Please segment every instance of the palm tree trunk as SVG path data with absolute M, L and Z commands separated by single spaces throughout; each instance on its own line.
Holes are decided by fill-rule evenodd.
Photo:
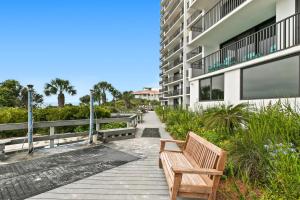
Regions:
M 58 95 L 58 106 L 60 107 L 64 107 L 65 103 L 65 97 L 63 93 L 61 91 Z

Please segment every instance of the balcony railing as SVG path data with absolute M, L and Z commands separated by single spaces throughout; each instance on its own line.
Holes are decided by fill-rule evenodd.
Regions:
M 229 45 L 195 62 L 191 65 L 194 70 L 192 77 L 194 77 L 215 71 L 235 65 L 244 62 L 265 56 L 282 50 L 290 48 L 295 46 L 300 45 L 300 12 L 291 16 L 265 28 L 232 44 Z
M 187 25 L 190 25 L 191 23 L 192 22 L 200 15 L 202 14 L 202 10 L 196 10 L 187 20 Z
M 164 96 L 169 97 L 182 95 L 182 89 L 178 89 L 176 90 L 170 91 Z
M 183 62 L 184 61 L 180 58 L 175 59 L 173 62 L 171 62 L 167 68 L 167 70 L 173 69 L 174 68 L 182 64 Z
M 183 30 L 183 26 L 182 26 L 176 30 L 169 38 L 170 39 L 166 40 L 165 45 L 166 46 L 174 40 L 172 39 L 175 39 Z
M 187 54 L 187 58 L 188 60 L 200 54 L 201 52 L 202 54 L 202 46 L 200 46 L 194 49 L 188 53 Z
M 220 0 L 219 2 L 204 14 L 192 28 L 193 33 L 194 31 L 192 38 L 193 39 L 208 29 L 219 21 L 247 0 Z
M 166 54 L 166 59 L 168 57 L 179 50 L 181 47 L 182 49 L 182 44 L 180 43 L 178 44 Z
M 171 9 L 169 11 L 165 18 L 165 21 L 170 17 L 179 4 L 180 4 L 181 0 L 177 0 L 173 5 Z
M 177 75 L 174 75 L 174 76 L 167 79 L 166 83 L 171 83 L 176 81 L 181 80 L 183 79 L 183 75 L 181 74 Z
M 181 17 L 182 16 L 184 11 L 182 10 L 184 9 L 182 9 L 170 24 L 170 25 L 165 28 L 164 32 L 167 33 L 169 33 L 167 32 L 173 28 L 173 27 Z

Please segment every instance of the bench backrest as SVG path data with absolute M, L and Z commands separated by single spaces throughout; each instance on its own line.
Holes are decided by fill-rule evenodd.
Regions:
M 186 157 L 191 163 L 195 167 L 202 168 L 217 169 L 215 170 L 223 171 L 225 167 L 226 156 L 226 152 L 224 151 L 220 148 L 209 142 L 203 138 L 195 134 L 196 133 L 189 132 L 187 137 L 185 146 L 184 147 L 183 152 Z

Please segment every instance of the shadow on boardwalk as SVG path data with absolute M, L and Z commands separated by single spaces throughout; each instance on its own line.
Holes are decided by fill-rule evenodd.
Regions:
M 133 139 L 113 142 L 105 146 L 139 157 L 140 159 L 89 177 L 61 187 L 30 198 L 31 199 L 71 199 L 116 200 L 163 200 L 169 200 L 168 188 L 163 171 L 158 166 L 158 157 L 160 141 L 160 138 L 144 138 L 140 137 L 144 128 L 160 128 L 161 138 L 170 138 L 170 135 L 164 130 L 164 126 L 157 117 L 154 112 L 150 112 L 145 115 L 145 123 L 138 125 L 138 134 L 137 138 Z M 168 148 L 176 148 L 176 146 L 171 146 Z

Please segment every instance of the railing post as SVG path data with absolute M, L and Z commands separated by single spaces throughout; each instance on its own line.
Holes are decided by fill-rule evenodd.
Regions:
M 93 139 L 94 125 L 94 104 L 93 106 L 94 101 L 93 94 L 93 90 L 90 90 L 90 119 L 89 134 L 88 143 L 91 144 L 93 143 Z
M 28 85 L 28 152 L 29 154 L 33 152 L 33 122 L 32 105 L 32 97 L 33 85 Z
M 50 136 L 54 135 L 55 133 L 55 127 L 50 127 Z M 50 148 L 54 148 L 54 139 L 50 139 Z
M 0 160 L 3 160 L 5 157 L 5 144 L 3 143 L 4 144 L 0 143 Z

